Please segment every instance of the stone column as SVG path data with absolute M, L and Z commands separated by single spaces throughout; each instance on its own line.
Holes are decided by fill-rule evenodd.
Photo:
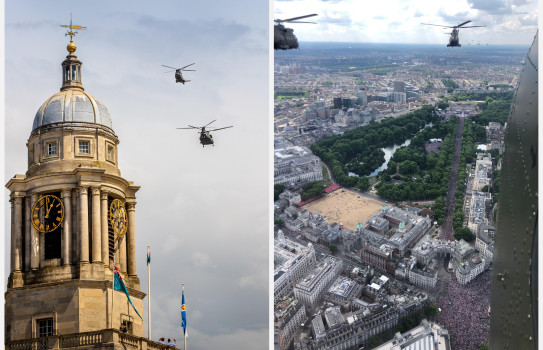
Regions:
M 32 224 L 30 219 L 31 217 L 31 196 L 27 196 L 25 199 L 25 255 L 25 259 L 24 270 L 26 271 L 30 270 L 31 265 L 30 260 L 31 262 L 31 230 Z
M 136 265 L 136 249 L 135 226 L 135 202 L 127 202 L 126 207 L 128 215 L 128 225 L 126 241 L 127 247 L 127 272 L 129 276 L 137 276 Z
M 10 214 L 11 222 L 11 230 L 10 251 L 10 272 L 14 272 L 14 265 L 15 267 L 14 259 L 15 253 L 14 255 L 15 239 L 15 212 L 14 207 L 15 209 L 14 199 L 12 198 L 10 199 L 11 215 Z
M 102 247 L 101 240 L 102 236 L 101 231 L 101 220 L 100 213 L 101 215 L 100 206 L 100 187 L 92 187 L 92 250 L 92 262 L 102 262 Z
M 79 208 L 80 226 L 80 263 L 89 263 L 89 238 L 88 215 L 88 187 L 79 187 L 80 204 Z
M 22 197 L 14 197 L 14 221 L 15 219 L 14 226 L 14 242 L 12 241 L 13 246 L 15 249 L 13 250 L 14 254 L 14 262 L 13 271 L 21 271 L 22 263 L 22 219 L 23 221 L 22 212 Z
M 71 244 L 72 220 L 71 195 L 71 190 L 61 190 L 61 195 L 63 202 L 65 214 L 64 215 L 62 230 L 62 240 L 61 245 L 62 253 L 62 261 L 63 265 L 69 265 L 71 261 Z
M 30 263 L 31 269 L 38 269 L 40 260 L 39 261 L 40 251 L 39 238 L 39 234 L 35 227 L 31 223 L 30 228 L 31 243 L 30 241 L 31 248 L 30 253 Z M 38 195 L 34 193 L 31 197 L 31 207 L 38 199 Z
M 127 243 L 126 245 L 127 238 L 125 234 L 120 244 L 118 249 L 119 267 L 122 272 L 127 272 L 127 253 L 126 255 L 127 249 Z
M 102 260 L 104 264 L 109 265 L 109 249 L 108 226 L 108 193 L 101 193 L 101 228 L 102 240 L 101 238 L 102 248 L 101 252 L 102 256 Z
M 72 227 L 71 246 L 72 252 L 71 256 L 73 264 L 77 264 L 80 260 L 80 241 L 79 232 L 80 234 L 79 223 L 80 219 L 78 215 L 79 211 L 78 205 L 79 201 L 78 194 L 79 196 L 79 191 L 75 190 L 77 191 L 72 191 L 72 198 L 71 205 L 73 215 L 72 216 Z

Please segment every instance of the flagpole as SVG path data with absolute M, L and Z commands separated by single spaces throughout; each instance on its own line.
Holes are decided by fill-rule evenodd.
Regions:
M 186 350 L 187 346 L 186 345 L 186 329 L 184 329 L 184 350 Z M 184 282 L 182 285 L 183 294 L 184 296 Z M 186 314 L 186 311 L 185 312 Z
M 148 280 L 148 338 L 150 341 L 151 337 L 151 300 L 150 279 L 150 246 L 147 246 L 147 260 Z

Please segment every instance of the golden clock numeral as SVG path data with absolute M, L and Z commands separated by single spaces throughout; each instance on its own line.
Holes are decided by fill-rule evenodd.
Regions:
M 49 231 L 49 225 L 46 225 L 46 230 Z
M 44 226 L 43 223 L 40 223 L 40 227 L 39 225 L 40 230 L 43 230 Z
M 57 221 L 61 221 L 62 219 L 59 215 L 56 219 Z
M 40 221 L 39 223 L 39 220 L 35 220 L 34 223 L 35 225 L 39 225 Z

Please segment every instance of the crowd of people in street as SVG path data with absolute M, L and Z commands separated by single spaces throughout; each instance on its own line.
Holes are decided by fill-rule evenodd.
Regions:
M 490 326 L 490 322 L 488 313 L 490 304 L 490 284 L 491 274 L 488 269 L 466 285 L 461 285 L 454 278 L 446 282 L 447 295 L 441 295 L 437 300 L 436 305 L 441 309 L 436 318 L 436 322 L 449 331 L 451 342 L 451 348 L 456 349 L 477 350 L 483 342 L 488 344 Z

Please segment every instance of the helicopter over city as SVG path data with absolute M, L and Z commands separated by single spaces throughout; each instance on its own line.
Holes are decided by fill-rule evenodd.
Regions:
M 274 48 L 275 50 L 279 49 L 284 50 L 292 49 L 296 49 L 299 47 L 297 37 L 293 33 L 293 29 L 284 27 L 283 23 L 311 23 L 316 24 L 316 22 L 312 22 L 298 21 L 298 20 L 310 17 L 317 16 L 317 13 L 308 15 L 286 19 L 285 20 L 279 19 L 274 20 L 276 24 L 274 26 Z
M 420 24 L 436 26 L 446 28 L 452 28 L 452 32 L 448 33 L 444 33 L 446 34 L 450 34 L 449 42 L 447 46 L 448 47 L 461 47 L 461 45 L 459 41 L 459 28 L 464 28 L 487 27 L 485 26 L 464 26 L 467 24 L 473 22 L 470 20 L 467 21 L 462 23 L 455 26 L 448 26 L 422 23 Z
M 229 128 L 231 128 L 234 126 L 230 126 L 219 128 L 208 130 L 205 128 L 217 120 L 214 120 L 202 127 L 197 127 L 190 125 L 187 126 L 189 127 L 179 128 L 176 129 L 200 129 L 200 136 L 199 140 L 203 147 L 206 145 L 213 145 L 214 147 L 214 142 L 213 137 L 210 132 L 212 131 L 216 131 Z
M 190 80 L 186 80 L 183 78 L 182 71 L 196 71 L 194 70 L 189 70 L 184 68 L 186 68 L 195 64 L 196 63 L 191 63 L 193 64 L 190 64 L 181 68 L 176 68 L 164 65 L 161 66 L 175 70 L 175 77 L 176 83 L 181 83 L 185 84 L 185 82 L 190 82 Z M 169 73 L 173 71 L 168 71 L 164 73 Z

